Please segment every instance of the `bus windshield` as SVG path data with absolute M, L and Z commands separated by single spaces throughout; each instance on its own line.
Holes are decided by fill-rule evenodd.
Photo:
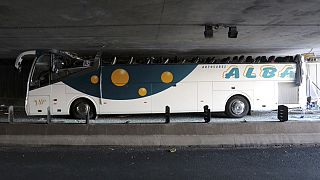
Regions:
M 32 89 L 42 87 L 48 85 L 49 85 L 50 66 L 50 55 L 41 55 L 36 61 L 32 77 L 30 83 L 30 88 Z

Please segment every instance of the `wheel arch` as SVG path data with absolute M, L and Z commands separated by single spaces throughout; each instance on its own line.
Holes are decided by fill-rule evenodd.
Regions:
M 80 100 L 82 99 L 87 101 L 91 103 L 95 109 L 94 108 L 96 115 L 98 114 L 98 110 L 96 109 L 98 109 L 97 105 L 93 99 L 89 97 L 85 96 L 77 96 L 75 97 L 70 101 L 68 105 L 68 111 L 70 116 L 71 114 L 71 108 L 74 102 L 78 101 L 76 100 Z

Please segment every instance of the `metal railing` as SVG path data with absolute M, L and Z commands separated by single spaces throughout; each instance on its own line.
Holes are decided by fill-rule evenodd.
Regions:
M 1 121 L 3 123 L 23 123 L 22 121 L 17 121 L 17 119 L 22 119 L 19 114 L 20 110 L 16 115 L 16 109 L 19 109 L 23 106 L 1 106 L 1 107 L 0 111 L 4 112 L 6 112 L 2 114 L 7 114 L 7 117 L 6 117 L 7 121 Z M 61 119 L 63 120 L 55 119 L 53 118 L 50 109 L 50 107 L 47 107 L 47 114 L 46 116 L 42 116 L 42 118 L 37 120 L 24 121 L 24 123 L 43 123 L 49 124 L 54 123 L 67 123 L 67 119 Z M 277 117 L 281 123 L 289 120 L 288 115 L 288 107 L 280 105 L 278 108 L 278 113 Z M 88 104 L 86 107 L 86 116 L 82 119 L 79 120 L 70 119 L 71 121 L 73 120 L 77 123 L 86 124 L 100 124 L 93 120 L 90 120 L 90 107 Z M 198 123 L 209 123 L 211 120 L 211 112 L 208 106 L 207 105 L 203 107 L 203 113 L 202 115 L 203 121 L 200 120 L 196 122 Z M 164 121 L 158 122 L 149 122 L 152 123 L 170 123 L 173 115 L 171 115 L 169 106 L 165 106 L 165 110 L 163 115 Z M 3 116 L 2 120 L 4 120 L 5 116 Z M 131 121 L 132 120 L 124 122 L 127 123 Z M 148 122 L 143 122 L 142 124 L 146 123 L 150 123 Z M 200 117 L 202 116 L 198 116 L 196 117 Z M 185 122 L 189 122 L 191 121 L 187 121 Z M 28 119 L 28 117 L 25 118 Z
M 22 123 L 21 121 L 17 121 L 15 118 L 20 116 L 16 116 L 15 112 L 16 108 L 13 106 L 2 106 L 2 111 L 7 111 L 7 112 L 3 114 L 7 114 L 7 121 L 0 121 L 3 123 Z M 23 121 L 26 123 L 47 123 L 45 124 L 57 123 L 57 119 L 54 119 L 52 116 L 51 112 L 50 107 L 47 107 L 46 111 L 47 113 L 37 120 Z M 202 123 L 209 123 L 211 118 L 211 113 L 209 108 L 207 107 L 209 106 L 204 106 L 203 116 L 203 120 Z M 84 119 L 82 119 L 78 120 L 79 123 L 79 121 L 86 124 L 95 123 L 90 120 L 90 107 L 88 104 L 86 107 L 86 115 Z M 170 123 L 172 118 L 170 111 L 170 107 L 168 106 L 165 107 L 164 116 L 164 122 L 162 123 Z M 161 123 L 159 122 L 152 122 L 155 123 Z M 19 119 L 23 119 L 21 117 L 20 118 L 16 118 Z M 22 108 L 20 107 L 20 105 L 18 109 Z M 21 111 L 20 109 L 19 113 Z M 25 118 L 28 119 L 28 117 Z

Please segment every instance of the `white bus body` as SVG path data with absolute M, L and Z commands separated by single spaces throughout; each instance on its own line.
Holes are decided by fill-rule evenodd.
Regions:
M 48 81 L 40 84 L 35 88 L 31 88 L 33 83 L 36 66 L 42 56 L 37 57 L 30 73 L 25 107 L 27 115 L 46 115 L 48 106 L 52 115 L 74 115 L 79 118 L 83 107 L 83 101 L 87 102 L 93 111 L 92 116 L 96 114 L 131 114 L 154 113 L 165 113 L 165 107 L 169 105 L 171 113 L 196 112 L 203 112 L 205 105 L 213 112 L 226 111 L 230 117 L 242 117 L 252 110 L 275 110 L 281 103 L 290 107 L 300 107 L 304 105 L 306 100 L 306 85 L 304 75 L 300 86 L 295 85 L 296 63 L 235 64 L 150 64 L 138 65 L 134 64 L 108 65 L 99 64 L 95 67 L 86 67 L 91 70 L 84 73 L 80 70 L 69 76 L 64 73 L 62 69 L 53 70 L 52 64 L 56 64 L 53 53 L 47 53 L 46 57 L 50 58 L 49 68 L 43 71 L 49 70 Z M 52 80 L 60 73 L 64 74 L 61 81 Z M 16 64 L 21 64 L 22 56 L 18 57 Z M 304 69 L 304 63 L 300 66 Z

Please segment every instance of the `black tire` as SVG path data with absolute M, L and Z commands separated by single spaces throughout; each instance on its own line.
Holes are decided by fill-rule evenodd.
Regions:
M 89 119 L 94 119 L 96 116 L 96 111 L 94 106 L 93 103 L 88 100 L 84 99 L 76 99 L 72 104 L 70 109 L 70 113 L 73 118 L 80 119 L 86 119 L 86 106 L 88 105 L 90 108 L 89 115 Z
M 248 114 L 250 107 L 248 100 L 242 96 L 239 96 L 237 95 L 232 97 L 227 101 L 225 109 L 225 112 L 228 117 L 235 118 L 239 118 L 243 117 Z

